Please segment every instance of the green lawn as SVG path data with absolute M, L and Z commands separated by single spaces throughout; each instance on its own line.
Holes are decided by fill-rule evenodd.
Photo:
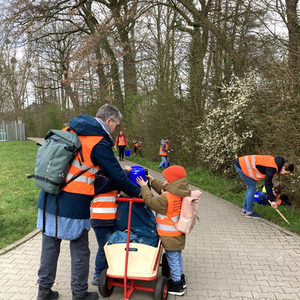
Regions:
M 27 179 L 26 175 L 33 174 L 36 154 L 38 147 L 33 141 L 18 141 L 14 142 L 0 142 L 0 156 L 2 159 L 0 177 L 0 249 L 23 237 L 36 228 L 36 216 L 37 215 L 36 202 L 39 191 L 36 187 L 33 179 Z

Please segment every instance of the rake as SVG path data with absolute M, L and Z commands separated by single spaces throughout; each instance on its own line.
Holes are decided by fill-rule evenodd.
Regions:
M 276 210 L 278 214 L 282 217 L 285 222 L 290 225 L 289 221 L 285 218 L 283 214 L 276 208 L 275 210 Z M 270 204 L 271 206 L 271 202 L 269 199 L 268 201 Z

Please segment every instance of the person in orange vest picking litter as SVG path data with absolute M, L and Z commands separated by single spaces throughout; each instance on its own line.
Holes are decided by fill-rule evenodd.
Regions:
M 275 157 L 270 155 L 246 155 L 238 158 L 235 162 L 235 167 L 236 171 L 245 183 L 247 185 L 247 189 L 245 194 L 243 206 L 241 213 L 247 217 L 260 218 L 261 216 L 257 213 L 253 211 L 253 201 L 256 189 L 256 181 L 264 180 L 268 200 L 272 201 L 271 202 L 271 206 L 276 210 L 277 208 L 276 200 L 272 190 L 273 186 L 272 180 L 275 175 L 288 175 L 292 173 L 294 169 L 294 165 L 290 162 L 284 158 L 279 156 Z
M 133 150 L 135 155 L 140 154 L 138 155 L 142 156 L 142 142 L 135 139 L 134 138 L 133 143 L 134 150 Z
M 125 147 L 129 145 L 128 144 L 126 137 L 123 132 L 122 130 L 121 130 L 116 138 L 115 143 L 115 147 L 118 146 L 119 152 L 119 161 L 123 161 L 124 157 L 125 149 Z
M 160 196 L 154 196 L 151 191 L 142 177 L 138 177 L 136 181 L 141 187 L 141 192 L 146 204 L 153 210 L 156 212 L 157 231 L 165 250 L 168 263 L 170 269 L 169 294 L 180 296 L 184 295 L 184 290 L 186 287 L 185 276 L 183 272 L 182 250 L 184 249 L 186 237 L 184 233 L 175 228 L 175 224 L 179 219 L 181 210 L 182 200 L 185 197 L 191 195 L 191 191 L 188 187 L 187 175 L 185 169 L 181 166 L 175 165 L 165 169 L 162 173 L 166 180 L 163 182 L 153 178 L 151 175 L 147 175 L 148 179 L 151 183 L 151 186 Z

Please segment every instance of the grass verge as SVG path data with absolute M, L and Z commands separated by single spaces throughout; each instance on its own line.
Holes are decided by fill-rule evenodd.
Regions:
M 207 170 L 200 168 L 191 170 L 186 168 L 189 183 L 226 200 L 238 206 L 242 207 L 245 191 L 246 189 L 241 190 L 240 186 L 242 181 L 238 178 L 232 179 L 221 176 L 212 175 Z M 262 215 L 263 218 L 289 230 L 296 233 L 300 233 L 300 210 L 292 206 L 279 206 L 279 210 L 286 218 L 290 222 L 289 226 L 272 207 L 254 204 L 255 211 Z M 153 170 L 161 172 L 162 170 L 158 168 L 159 163 L 150 161 L 145 158 L 133 156 L 125 158 L 131 161 Z
M 0 142 L 0 157 L 2 158 L 0 178 L 0 248 L 3 248 L 21 238 L 36 228 L 36 218 L 37 214 L 36 203 L 39 191 L 36 187 L 33 179 L 27 179 L 26 175 L 33 174 L 37 148 L 36 144 L 31 141 L 20 141 L 12 142 Z

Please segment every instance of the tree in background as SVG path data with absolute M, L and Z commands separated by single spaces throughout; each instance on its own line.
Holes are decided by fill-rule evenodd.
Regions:
M 5 119 L 10 118 L 14 120 L 18 118 L 23 118 L 23 110 L 28 94 L 28 87 L 31 69 L 31 65 L 30 61 L 31 55 L 31 51 L 28 47 L 23 53 L 22 58 L 18 57 L 18 51 L 17 44 L 6 38 L 1 48 L 0 65 L 0 74 L 1 80 L 0 84 L 1 108 L 1 112 L 4 113 L 3 118 Z
M 158 159 L 159 142 L 164 135 L 171 136 L 170 142 L 176 151 L 172 155 L 172 162 L 193 166 L 205 164 L 210 170 L 229 171 L 234 156 L 254 152 L 288 156 L 297 163 L 298 120 L 299 82 L 299 0 L 276 1 L 270 0 L 168 0 L 154 1 L 88 0 L 84 1 L 70 0 L 25 1 L 21 0 L 9 0 L 2 4 L 1 39 L 5 40 L 5 34 L 16 40 L 21 40 L 23 45 L 30 41 L 31 46 L 23 49 L 29 58 L 31 88 L 23 92 L 19 99 L 30 98 L 26 111 L 30 126 L 27 131 L 43 135 L 48 126 L 59 126 L 78 112 L 94 114 L 98 107 L 106 102 L 114 104 L 122 110 L 128 137 L 143 139 L 144 154 L 153 159 Z M 2 107 L 13 107 L 5 90 L 6 86 L 1 86 L 0 93 Z M 245 87 L 249 70 L 255 70 L 256 78 L 249 77 L 253 82 L 253 90 L 246 92 Z M 286 30 L 286 35 L 274 30 L 281 19 Z M 3 49 L 6 64 L 12 56 L 9 48 Z M 278 137 L 283 140 L 288 136 L 290 143 L 278 142 Z M 286 114 L 291 121 L 286 124 L 282 123 Z M 299 187 L 294 195 L 299 198 Z M 216 153 L 214 162 L 211 153 Z M 14 79 L 19 78 L 15 71 Z M 15 110 L 18 115 L 23 112 Z M 241 113 L 244 117 L 239 119 Z

